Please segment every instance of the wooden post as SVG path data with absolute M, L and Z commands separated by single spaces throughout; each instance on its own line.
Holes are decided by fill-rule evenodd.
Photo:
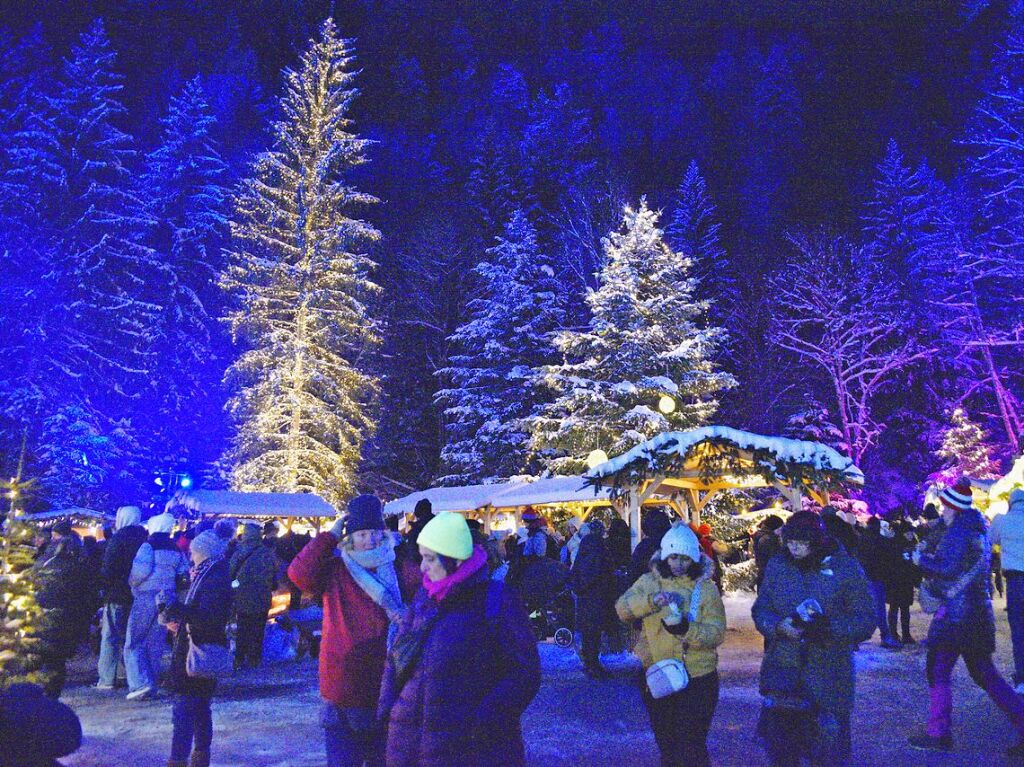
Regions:
M 635 488 L 629 491 L 626 496 L 626 504 L 624 508 L 625 516 L 630 528 L 631 538 L 631 551 L 635 549 L 641 538 L 640 519 L 641 497 Z
M 489 536 L 492 530 L 493 507 L 488 507 L 485 512 L 483 521 L 484 533 Z

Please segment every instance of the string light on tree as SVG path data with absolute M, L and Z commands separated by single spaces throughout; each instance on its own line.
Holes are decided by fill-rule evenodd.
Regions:
M 658 404 L 659 411 L 667 416 L 676 410 L 676 403 L 674 398 L 664 393 L 660 398 Z
M 587 467 L 591 470 L 608 461 L 609 459 L 604 450 L 596 449 L 590 452 L 586 460 Z

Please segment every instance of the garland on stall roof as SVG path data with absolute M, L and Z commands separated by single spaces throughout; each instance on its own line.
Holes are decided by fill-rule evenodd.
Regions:
M 629 488 L 660 475 L 670 476 L 683 470 L 693 451 L 699 447 L 710 450 L 700 459 L 699 466 L 701 481 L 708 482 L 725 474 L 738 477 L 759 476 L 767 482 L 785 481 L 799 487 L 804 485 L 833 492 L 849 484 L 843 472 L 835 469 L 821 469 L 808 463 L 780 460 L 772 451 L 762 448 L 743 448 L 725 438 L 711 438 L 693 445 L 682 454 L 673 450 L 677 442 L 671 439 L 659 449 L 638 458 L 614 474 L 601 477 L 587 477 L 588 483 L 598 487 L 609 487 L 614 498 L 626 493 Z M 750 451 L 753 461 L 751 466 L 737 454 L 738 450 Z

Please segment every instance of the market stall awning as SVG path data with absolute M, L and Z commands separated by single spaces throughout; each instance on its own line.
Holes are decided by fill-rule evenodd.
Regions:
M 328 518 L 337 516 L 335 509 L 318 495 L 307 493 L 254 493 L 219 490 L 195 490 L 175 496 L 174 507 L 181 507 L 196 515 L 248 518 L 296 518 L 315 519 Z
M 532 482 L 514 482 L 454 487 L 439 487 L 416 492 L 386 504 L 384 513 L 389 516 L 413 512 L 417 502 L 428 498 L 434 512 L 449 511 L 463 513 L 478 512 L 483 510 L 504 511 L 530 506 L 570 505 L 574 504 L 605 505 L 610 503 L 611 491 L 590 486 L 581 475 L 540 479 Z
M 417 503 L 424 498 L 430 501 L 433 512 L 451 512 L 468 513 L 486 507 L 492 497 L 503 489 L 508 487 L 508 483 L 488 484 L 433 488 L 413 493 L 385 504 L 384 511 L 385 516 L 399 515 L 413 512 Z
M 115 517 L 111 515 L 81 507 L 72 507 L 63 509 L 22 515 L 20 519 L 25 522 L 46 526 L 50 526 L 63 519 L 79 520 L 93 522 L 97 524 L 113 524 Z
M 614 496 L 623 498 L 634 544 L 640 539 L 639 509 L 655 497 L 682 498 L 688 507 L 689 522 L 698 523 L 703 509 L 715 494 L 723 490 L 773 487 L 789 499 L 791 509 L 801 509 L 801 496 L 809 495 L 821 504 L 827 504 L 830 492 L 850 485 L 864 485 L 864 475 L 852 461 L 828 446 L 815 442 L 760 435 L 724 426 L 709 426 L 688 431 L 662 433 L 622 454 L 591 469 L 585 476 L 588 482 L 611 491 Z
M 864 474 L 847 458 L 828 446 L 815 442 L 760 435 L 723 426 L 709 426 L 683 432 L 666 432 L 638 445 L 625 453 L 595 467 L 585 475 L 589 482 L 617 490 L 657 479 L 659 486 L 701 490 L 772 486 L 779 483 L 812 491 L 854 484 L 863 485 Z

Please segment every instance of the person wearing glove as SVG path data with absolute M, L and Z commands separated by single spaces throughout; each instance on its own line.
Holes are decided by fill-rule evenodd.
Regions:
M 713 564 L 701 551 L 697 537 L 686 525 L 678 524 L 663 535 L 654 570 L 642 575 L 615 603 L 617 615 L 625 623 L 642 621 L 642 631 L 635 649 L 646 669 L 661 661 L 672 659 L 683 661 L 690 679 L 684 689 L 661 698 L 653 698 L 642 676 L 642 695 L 661 756 L 661 764 L 666 767 L 689 765 L 700 767 L 710 764 L 707 739 L 719 695 L 718 657 L 716 648 L 724 641 L 726 628 L 725 611 L 719 591 L 712 578 Z M 691 613 L 694 592 L 698 594 L 696 612 Z
M 755 625 L 765 638 L 765 653 L 761 667 L 760 688 L 764 702 L 757 729 L 773 766 L 799 765 L 801 758 L 810 758 L 814 764 L 842 765 L 848 763 L 851 749 L 850 722 L 854 699 L 854 673 L 853 654 L 858 643 L 869 638 L 875 627 L 874 603 L 865 574 L 856 560 L 829 536 L 819 515 L 808 510 L 794 513 L 782 528 L 784 552 L 769 562 L 752 611 Z
M 382 738 L 375 716 L 391 629 L 402 619 L 419 580 L 414 566 L 396 570 L 393 539 L 385 531 L 382 503 L 375 495 L 359 495 L 348 504 L 347 513 L 334 524 L 329 532 L 320 533 L 295 556 L 287 571 L 291 582 L 304 591 L 322 594 L 324 615 L 319 660 L 320 692 L 324 702 L 321 719 L 324 732 L 328 767 L 357 767 L 367 762 L 374 766 L 381 762 Z

